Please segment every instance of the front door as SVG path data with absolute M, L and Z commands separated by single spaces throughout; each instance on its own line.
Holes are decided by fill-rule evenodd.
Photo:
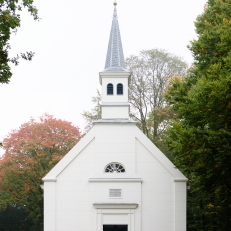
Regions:
M 128 226 L 126 225 L 103 225 L 103 231 L 128 231 Z

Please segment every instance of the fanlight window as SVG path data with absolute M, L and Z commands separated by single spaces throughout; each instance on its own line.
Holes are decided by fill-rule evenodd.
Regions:
M 105 169 L 105 172 L 112 173 L 121 173 L 125 172 L 125 170 L 123 166 L 119 163 L 111 163 L 107 165 Z
M 107 86 L 107 94 L 109 95 L 113 95 L 113 86 L 110 82 Z
M 120 82 L 118 85 L 117 83 L 117 95 L 123 95 L 123 86 Z

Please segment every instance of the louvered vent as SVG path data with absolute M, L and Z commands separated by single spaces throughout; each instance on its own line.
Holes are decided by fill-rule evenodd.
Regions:
M 120 189 L 109 189 L 109 197 L 112 198 L 121 198 L 122 196 L 122 190 Z

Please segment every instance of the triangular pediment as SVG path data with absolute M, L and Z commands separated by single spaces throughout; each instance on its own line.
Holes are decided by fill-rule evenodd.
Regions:
M 43 179 L 45 181 L 55 181 L 61 172 L 65 169 L 80 155 L 84 155 L 84 150 L 93 142 L 98 141 L 94 145 L 95 149 L 94 151 L 101 155 L 97 149 L 102 150 L 102 155 L 106 155 L 105 158 L 109 160 L 113 157 L 110 161 L 115 161 L 120 154 L 124 156 L 126 153 L 130 153 L 137 152 L 139 146 L 142 150 L 140 155 L 142 155 L 140 159 L 136 156 L 138 162 L 142 162 L 141 158 L 148 160 L 145 162 L 151 162 L 152 160 L 161 164 L 166 171 L 170 173 L 174 180 L 175 181 L 187 181 L 187 179 L 173 164 L 133 123 L 129 124 L 117 123 L 98 123 L 79 141 L 60 161 Z M 116 140 L 119 140 L 120 137 L 124 137 L 123 138 L 124 143 L 119 143 L 116 146 Z M 110 148 L 114 146 L 117 147 L 114 154 L 112 149 Z M 127 152 L 122 153 L 124 148 Z M 110 136 L 113 143 L 110 143 Z M 102 142 L 107 142 L 107 145 Z M 121 135 L 119 132 L 121 129 Z M 126 178 L 126 174 L 124 177 Z

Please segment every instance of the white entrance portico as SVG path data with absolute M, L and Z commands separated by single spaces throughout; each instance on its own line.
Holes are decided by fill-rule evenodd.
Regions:
M 126 226 L 127 231 L 134 231 L 135 229 L 134 230 L 135 222 L 134 224 L 135 219 L 134 214 L 134 210 L 137 206 L 137 204 L 94 204 L 94 206 L 97 210 L 97 231 L 101 231 L 103 226 L 120 225 Z
M 137 227 L 141 225 L 141 211 L 138 207 L 141 202 L 141 188 L 142 178 L 135 176 L 137 177 L 126 176 L 126 178 L 122 175 L 118 176 L 117 174 L 112 173 L 112 176 L 94 176 L 89 179 L 91 191 L 90 192 L 90 196 L 92 199 L 92 201 L 97 201 L 93 205 L 96 210 L 97 217 L 96 222 L 97 231 L 102 231 L 102 227 L 106 225 L 126 225 L 126 231 L 135 231 L 135 211 L 136 209 L 136 225 Z M 108 202 L 105 202 L 105 196 L 103 192 L 107 192 Z M 99 190 L 99 186 L 104 190 Z M 124 201 L 130 201 L 127 203 Z

